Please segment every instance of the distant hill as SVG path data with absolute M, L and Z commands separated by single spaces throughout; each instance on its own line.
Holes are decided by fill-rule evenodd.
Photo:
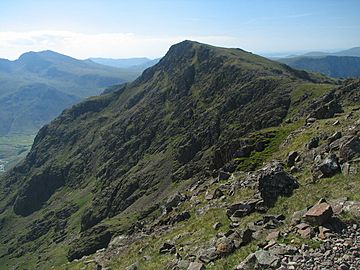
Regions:
M 106 88 L 112 85 L 126 82 L 134 80 L 144 69 L 136 69 L 116 68 L 103 65 L 87 60 L 80 60 L 51 51 L 42 51 L 40 52 L 29 52 L 22 55 L 16 61 L 10 61 L 6 59 L 0 59 L 0 136 L 16 133 L 35 133 L 40 127 L 54 118 L 63 110 L 73 104 L 87 97 L 100 94 Z
M 124 68 L 130 69 L 130 70 L 134 71 L 139 70 L 143 70 L 156 64 L 159 62 L 160 58 L 155 59 L 143 58 L 130 58 L 122 59 L 102 58 L 89 58 L 89 60 L 96 63 L 113 67 Z
M 360 77 L 360 57 L 340 56 L 333 56 L 313 57 L 309 57 L 301 56 L 303 57 L 286 58 L 277 60 L 280 62 L 288 65 L 294 68 L 300 69 L 313 72 L 318 72 L 328 76 L 336 78 Z
M 334 56 L 343 56 L 360 57 L 360 47 L 354 47 L 349 49 L 348 49 L 332 53 L 328 52 L 317 51 L 309 52 L 305 54 L 301 55 L 292 55 L 285 58 L 304 57 L 315 57 Z

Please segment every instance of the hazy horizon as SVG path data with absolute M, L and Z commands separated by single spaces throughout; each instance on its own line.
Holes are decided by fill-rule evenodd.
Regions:
M 160 0 L 147 1 L 143 0 L 135 0 L 130 2 L 110 0 L 105 1 L 95 0 L 85 1 L 55 0 L 51 1 L 39 0 L 5 0 L 0 2 L 0 9 L 6 11 L 0 18 L 0 58 L 16 59 L 23 53 L 30 51 L 52 50 L 79 59 L 86 59 L 90 57 L 119 58 L 147 57 L 151 59 L 163 56 L 171 45 L 186 39 L 193 40 L 217 46 L 239 48 L 266 56 L 297 54 L 312 51 L 335 51 L 360 46 L 360 18 L 357 13 L 360 7 L 360 2 L 352 0 L 342 1 L 329 0 L 303 1 L 271 1 L 257 0 L 253 1 L 179 0 L 170 1 Z

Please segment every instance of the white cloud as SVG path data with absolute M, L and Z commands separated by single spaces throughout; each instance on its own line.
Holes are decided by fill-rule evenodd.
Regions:
M 67 31 L 32 31 L 28 32 L 0 32 L 0 58 L 17 59 L 23 52 L 31 51 L 52 50 L 78 58 L 83 59 L 90 57 L 104 57 L 121 58 L 141 56 L 154 57 L 163 56 L 171 45 L 186 39 L 196 40 L 198 41 L 226 47 L 237 47 L 241 44 L 239 38 L 228 36 L 169 36 L 157 37 L 136 35 L 131 33 L 113 33 L 91 34 L 86 34 Z

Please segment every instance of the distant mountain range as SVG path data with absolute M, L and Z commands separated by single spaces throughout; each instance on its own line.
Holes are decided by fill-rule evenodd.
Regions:
M 119 68 L 102 65 L 89 60 L 80 60 L 51 51 L 42 51 L 40 52 L 29 52 L 22 55 L 16 61 L 10 61 L 6 59 L 0 59 L 0 136 L 18 133 L 34 133 L 43 125 L 51 120 L 56 116 L 64 109 L 81 100 L 87 97 L 100 94 L 106 88 L 113 85 L 131 81 L 138 77 L 145 68 Z
M 113 67 L 122 68 L 128 68 L 132 69 L 143 68 L 147 68 L 152 66 L 159 62 L 160 58 L 155 59 L 151 59 L 143 57 L 141 58 L 127 58 L 123 59 L 103 58 L 90 58 L 88 59 L 96 63 Z
M 290 56 L 286 58 L 278 59 L 276 60 L 282 63 L 286 64 L 294 68 L 314 72 L 318 72 L 328 76 L 336 78 L 360 77 L 360 47 L 355 47 L 353 48 L 333 53 L 321 52 L 310 52 L 300 56 Z

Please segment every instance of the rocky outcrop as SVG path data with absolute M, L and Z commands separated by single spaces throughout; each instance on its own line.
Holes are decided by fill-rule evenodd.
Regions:
M 107 247 L 111 239 L 112 235 L 107 226 L 103 225 L 101 226 L 97 226 L 90 229 L 86 231 L 81 234 L 79 239 L 74 240 L 70 245 L 67 257 L 71 261 L 75 259 L 79 259 L 84 256 L 89 255 L 93 253 L 102 248 Z
M 265 205 L 271 206 L 276 200 L 280 196 L 289 196 L 292 194 L 293 190 L 299 187 L 299 185 L 296 179 L 285 171 L 282 166 L 278 163 L 273 163 L 263 168 L 259 173 L 257 177 L 258 181 L 258 187 L 261 197 L 263 200 Z

